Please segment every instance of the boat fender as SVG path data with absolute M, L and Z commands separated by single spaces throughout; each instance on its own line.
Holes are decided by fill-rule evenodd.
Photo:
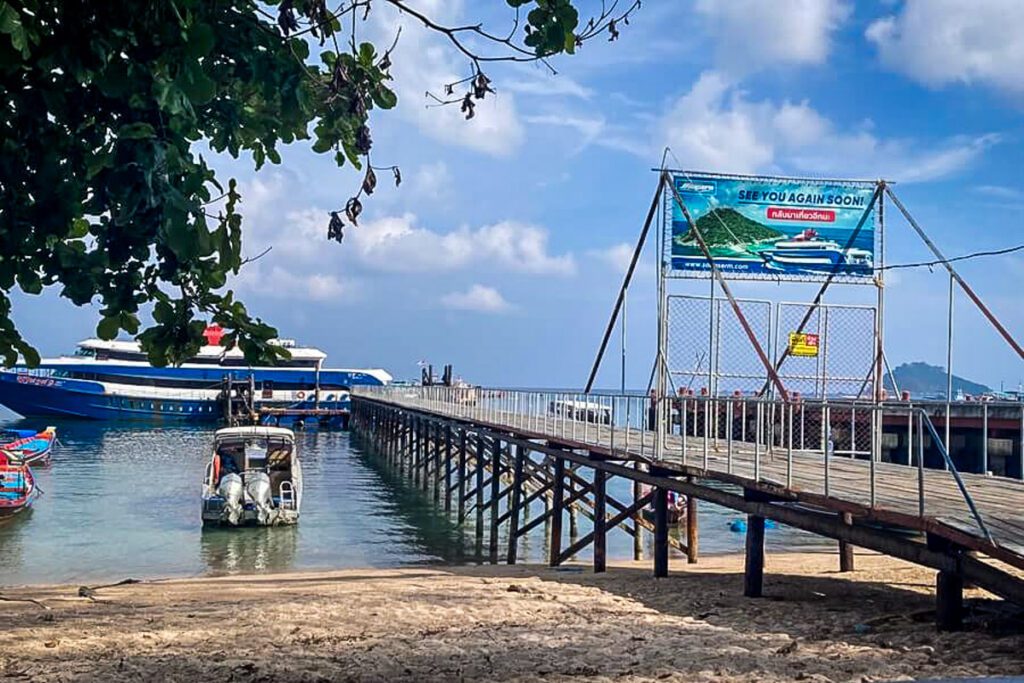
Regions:
M 221 458 L 219 453 L 215 453 L 212 464 L 212 485 L 215 486 L 219 483 L 220 479 L 221 463 Z

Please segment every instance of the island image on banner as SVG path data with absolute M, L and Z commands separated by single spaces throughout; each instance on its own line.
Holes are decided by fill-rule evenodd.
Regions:
M 876 237 L 874 209 L 857 232 L 857 227 L 871 203 L 876 184 L 867 182 L 820 181 L 806 179 L 718 176 L 711 174 L 672 174 L 672 180 L 707 246 L 716 265 L 726 278 L 821 280 L 834 272 L 845 279 L 870 279 L 875 267 Z M 670 268 L 681 276 L 706 277 L 710 276 L 710 265 L 680 208 L 669 192 L 672 209 L 670 244 Z

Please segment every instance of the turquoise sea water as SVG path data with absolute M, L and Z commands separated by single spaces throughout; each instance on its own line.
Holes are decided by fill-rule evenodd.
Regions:
M 60 444 L 54 449 L 52 466 L 35 471 L 43 494 L 32 511 L 0 524 L 0 585 L 101 582 L 109 580 L 333 568 L 384 567 L 431 563 L 480 562 L 472 520 L 462 529 L 425 494 L 408 485 L 346 431 L 298 432 L 305 486 L 301 522 L 294 528 L 203 530 L 199 520 L 199 492 L 213 433 L 209 427 L 170 426 L 69 421 L 56 423 Z M 742 551 L 744 537 L 727 529 L 737 513 L 701 503 L 701 553 Z M 823 545 L 821 539 L 788 528 L 768 531 L 769 549 Z M 545 561 L 544 525 L 519 546 L 523 561 Z M 608 536 L 611 558 L 630 559 L 632 540 L 621 531 Z M 608 493 L 627 500 L 629 485 L 613 480 Z M 6 424 L 23 428 L 46 426 L 13 419 Z M 580 534 L 589 530 L 581 516 Z

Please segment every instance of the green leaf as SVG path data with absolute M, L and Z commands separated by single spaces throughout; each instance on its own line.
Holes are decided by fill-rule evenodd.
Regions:
M 120 126 L 117 132 L 117 137 L 125 139 L 147 139 L 156 137 L 156 132 L 151 124 L 143 122 L 137 122 Z
M 9 36 L 12 45 L 26 60 L 30 54 L 28 46 L 28 38 L 19 14 L 11 5 L 6 2 L 0 2 L 0 32 Z
M 112 340 L 116 338 L 120 328 L 118 317 L 114 316 L 109 316 L 101 319 L 96 328 L 97 336 L 103 340 Z
M 194 24 L 189 30 L 188 35 L 188 41 L 186 45 L 186 54 L 195 59 L 205 56 L 211 52 L 215 43 L 215 36 L 213 28 L 209 24 L 203 23 Z
M 40 356 L 37 350 L 33 347 L 24 342 L 16 344 L 16 345 L 21 354 L 24 359 L 26 365 L 31 368 L 37 367 L 40 363 Z
M 177 85 L 193 105 L 202 105 L 208 103 L 216 94 L 216 84 L 203 71 L 201 66 L 196 62 L 188 62 L 176 81 Z
M 317 153 L 324 153 L 333 149 L 335 142 L 329 138 L 323 137 L 319 137 L 312 147 L 313 151 Z
M 391 109 L 397 105 L 397 96 L 395 92 L 383 85 L 381 85 L 373 91 L 373 100 L 376 105 L 383 109 Z

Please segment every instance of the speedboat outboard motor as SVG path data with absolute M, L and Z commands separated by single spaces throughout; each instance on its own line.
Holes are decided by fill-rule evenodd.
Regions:
M 272 499 L 270 478 L 266 472 L 246 472 L 246 492 L 254 504 L 257 510 L 257 520 L 260 525 L 272 524 L 275 513 Z
M 223 518 L 227 520 L 231 525 L 238 525 L 243 511 L 242 501 L 243 485 L 241 477 L 235 473 L 227 473 L 222 476 L 218 488 L 218 495 L 224 499 Z

